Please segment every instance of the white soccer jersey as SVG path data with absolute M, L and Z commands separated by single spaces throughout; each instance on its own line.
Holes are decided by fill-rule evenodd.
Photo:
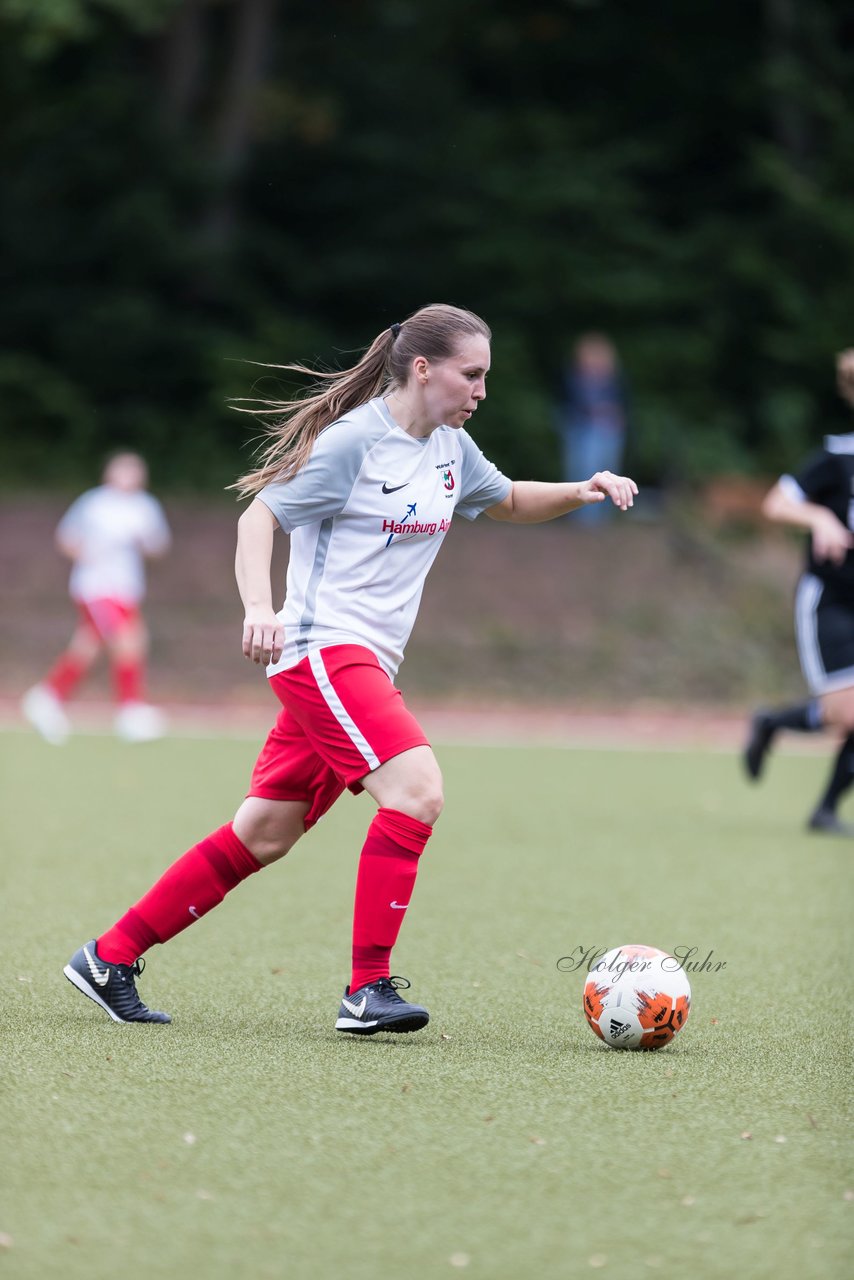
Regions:
M 144 555 L 158 554 L 167 549 L 170 541 L 170 532 L 161 504 L 150 494 L 142 491 L 124 492 L 106 484 L 82 494 L 70 507 L 60 522 L 57 533 L 77 544 L 79 553 L 73 565 L 70 578 L 70 593 L 73 599 L 83 602 L 110 598 L 129 604 L 138 604 L 145 592 Z
M 321 431 L 306 465 L 289 481 L 271 484 L 258 495 L 291 538 L 285 604 L 279 615 L 285 627 L 285 648 L 280 661 L 267 667 L 270 675 L 296 664 L 313 649 L 334 644 L 361 644 L 371 649 L 391 678 L 395 675 L 416 618 L 424 581 L 456 512 L 470 520 L 508 496 L 512 483 L 485 457 L 467 431 L 441 426 L 424 439 L 413 438 L 394 422 L 382 398 L 373 399 Z

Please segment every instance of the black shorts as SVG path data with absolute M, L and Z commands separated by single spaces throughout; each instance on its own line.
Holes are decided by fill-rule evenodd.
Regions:
M 854 600 L 848 592 L 827 584 L 813 574 L 805 574 L 798 583 L 795 604 L 795 623 L 798 653 L 803 674 L 811 693 L 818 695 L 854 686 Z

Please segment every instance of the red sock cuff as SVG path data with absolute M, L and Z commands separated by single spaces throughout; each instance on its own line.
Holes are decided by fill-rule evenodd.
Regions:
M 121 703 L 144 701 L 144 663 L 140 660 L 125 660 L 116 661 L 113 666 L 113 677 L 117 701 Z
M 99 958 L 105 962 L 132 965 L 137 958 L 161 940 L 156 932 L 132 907 L 112 928 L 96 940 L 96 948 Z
M 375 815 L 372 825 L 376 830 L 406 850 L 417 855 L 421 854 L 433 830 L 431 826 L 400 811 L 388 808 L 380 808 Z
M 86 665 L 75 657 L 66 653 L 59 658 L 44 680 L 44 684 L 51 689 L 60 700 L 66 700 L 84 675 L 86 670 Z
M 228 823 L 210 835 L 199 847 L 217 873 L 233 887 L 250 875 L 260 870 L 262 865 L 234 833 L 233 824 Z
M 156 942 L 164 943 L 211 910 L 244 879 L 261 869 L 261 864 L 238 838 L 229 823 L 190 849 L 170 867 L 135 906 L 110 930 L 98 940 L 98 954 L 104 961 L 129 964 Z

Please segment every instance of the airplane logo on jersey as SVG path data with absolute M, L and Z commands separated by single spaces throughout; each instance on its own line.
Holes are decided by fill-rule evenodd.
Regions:
M 411 516 L 413 519 L 416 515 L 417 503 L 412 503 L 408 505 L 406 513 L 401 522 L 396 522 L 388 520 L 383 520 L 383 531 L 391 530 L 385 546 L 388 547 L 396 533 L 410 532 L 408 525 Z
M 445 533 L 450 526 L 450 520 L 444 519 L 437 522 L 421 523 L 417 518 L 417 503 L 408 504 L 407 510 L 401 521 L 396 521 L 388 519 L 383 520 L 382 531 L 389 534 L 385 545 L 387 549 L 394 537 L 411 537 L 419 534 L 433 536 L 438 533 Z

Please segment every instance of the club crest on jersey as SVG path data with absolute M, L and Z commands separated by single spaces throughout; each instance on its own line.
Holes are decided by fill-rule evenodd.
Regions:
M 452 469 L 456 462 L 456 458 L 436 464 L 435 470 L 440 471 L 444 489 L 447 493 L 451 493 L 455 488 L 455 481 Z

